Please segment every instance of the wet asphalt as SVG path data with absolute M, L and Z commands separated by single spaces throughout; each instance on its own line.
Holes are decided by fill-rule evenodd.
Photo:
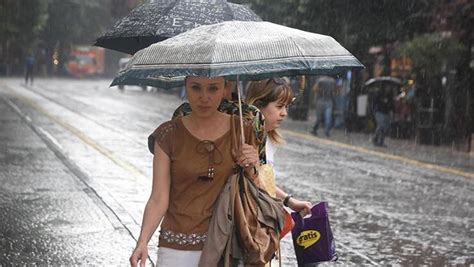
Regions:
M 133 238 L 113 213 L 89 185 L 85 184 L 56 154 L 40 136 L 41 132 L 40 128 L 33 128 L 6 103 L 4 99 L 0 99 L 0 169 L 0 229 L 0 266 L 23 265 L 126 265 L 127 259 L 120 255 L 127 255 L 134 244 Z
M 98 80 L 38 79 L 33 86 L 24 86 L 21 79 L 0 79 L 0 183 L 0 246 L 0 264 L 126 265 L 138 233 L 144 206 L 149 195 L 151 183 L 151 156 L 146 147 L 147 136 L 161 123 L 167 120 L 181 101 L 174 94 L 129 88 L 122 92 L 108 86 L 109 80 Z M 369 146 L 357 146 L 365 149 L 351 149 L 306 134 L 301 124 L 289 122 L 285 126 L 286 145 L 276 153 L 277 182 L 282 188 L 300 198 L 314 202 L 329 201 L 331 224 L 335 235 L 340 265 L 453 265 L 468 266 L 474 263 L 474 210 L 474 176 L 469 159 L 461 161 L 463 168 L 442 164 L 446 169 L 434 169 L 429 166 L 437 162 L 411 161 L 391 157 L 383 151 L 374 154 Z M 282 242 L 283 262 L 285 266 L 297 266 L 289 235 Z M 156 235 L 149 244 L 151 259 L 156 255 Z M 400 155 L 405 159 L 411 155 Z

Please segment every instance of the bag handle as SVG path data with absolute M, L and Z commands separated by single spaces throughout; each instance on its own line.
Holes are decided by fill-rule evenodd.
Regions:
M 318 203 L 311 208 L 311 217 L 318 218 L 327 217 L 328 215 L 328 211 L 327 213 L 328 207 L 328 203 L 324 201 Z M 299 212 L 292 212 L 291 215 L 295 223 L 295 228 L 298 227 L 304 227 L 304 219 Z
M 237 175 L 232 175 L 230 178 L 230 200 L 229 205 L 230 213 L 232 216 L 231 222 L 232 226 L 231 229 L 232 229 L 227 242 L 224 257 L 224 267 L 230 267 L 231 253 L 231 249 L 234 232 L 235 220 L 234 221 L 235 212 L 234 214 L 235 199 L 237 194 L 238 184 L 238 179 Z
M 304 221 L 300 213 L 298 212 L 292 212 L 291 215 L 293 219 L 295 224 L 294 228 L 303 228 L 304 226 Z

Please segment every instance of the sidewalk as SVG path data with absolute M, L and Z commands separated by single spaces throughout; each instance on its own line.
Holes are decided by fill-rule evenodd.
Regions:
M 399 156 L 413 160 L 455 169 L 470 173 L 474 173 L 474 156 L 468 153 L 456 151 L 450 146 L 442 146 L 421 145 L 416 143 L 414 139 L 396 139 L 386 138 L 386 143 L 387 147 L 383 148 L 374 146 L 371 141 L 372 134 L 361 133 L 357 132 L 348 132 L 344 129 L 332 129 L 330 138 L 324 136 L 323 131 L 316 137 L 322 140 L 329 140 L 367 149 L 373 151 Z M 288 118 L 283 124 L 281 128 L 311 136 L 311 131 L 316 117 L 310 115 L 307 121 L 296 121 Z

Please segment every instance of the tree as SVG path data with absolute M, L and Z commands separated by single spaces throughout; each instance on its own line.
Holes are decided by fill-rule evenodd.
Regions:
M 10 0 L 4 0 L 0 2 L 0 56 L 1 60 L 0 65 L 0 73 L 8 74 L 22 72 L 23 70 L 23 60 L 28 53 L 33 53 L 33 50 L 38 41 L 39 34 L 45 25 L 47 20 L 47 4 L 45 1 L 27 0 L 20 1 Z
M 379 1 L 367 0 L 350 1 L 342 0 L 285 0 L 277 4 L 270 0 L 241 0 L 240 3 L 250 4 L 251 8 L 265 20 L 312 32 L 324 34 L 332 36 L 350 51 L 363 61 L 366 59 L 368 48 L 373 45 L 390 43 L 396 41 L 406 41 L 416 34 L 426 32 L 429 26 L 433 8 L 439 0 L 426 1 L 412 0 L 383 0 Z
M 466 133 L 457 133 L 457 129 L 465 130 L 463 126 L 464 122 L 456 120 L 456 116 L 462 114 L 459 109 L 461 106 L 461 112 L 465 104 L 463 101 L 464 94 L 459 95 L 459 86 L 459 82 L 457 78 L 455 70 L 461 62 L 462 57 L 466 49 L 460 42 L 453 38 L 447 38 L 437 33 L 425 34 L 415 37 L 411 40 L 404 43 L 400 48 L 398 52 L 401 56 L 407 56 L 413 60 L 413 70 L 417 75 L 417 82 L 419 89 L 426 93 L 427 98 L 439 104 L 436 105 L 440 112 L 437 118 L 438 122 L 442 124 L 442 135 L 445 142 L 451 142 L 458 136 L 465 136 Z
M 48 0 L 48 8 L 49 20 L 43 31 L 41 36 L 46 54 L 49 72 L 55 73 L 54 69 L 63 70 L 62 64 L 66 61 L 70 49 L 72 45 L 92 45 L 95 39 L 108 29 L 119 18 L 126 15 L 129 11 L 137 5 L 143 3 L 143 0 L 97 0 L 93 1 L 73 0 Z M 115 66 L 120 56 L 118 53 L 108 53 L 106 57 L 106 62 L 114 62 Z M 58 65 L 53 65 L 51 59 L 58 56 Z
M 62 70 L 63 63 L 67 60 L 69 50 L 73 44 L 82 44 L 91 45 L 96 37 L 101 33 L 112 23 L 112 19 L 110 15 L 110 0 L 83 1 L 79 0 L 48 0 L 48 11 L 49 17 L 47 23 L 42 32 L 41 39 L 47 66 L 50 74 L 56 70 Z M 57 65 L 53 65 L 52 58 L 57 58 Z

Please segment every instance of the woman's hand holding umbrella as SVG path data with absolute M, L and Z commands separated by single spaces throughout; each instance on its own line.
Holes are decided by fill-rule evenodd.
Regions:
M 245 172 L 253 176 L 253 175 L 257 174 L 254 168 L 259 166 L 259 159 L 257 149 L 251 145 L 247 144 L 243 144 L 240 154 L 237 160 L 237 164 L 244 168 Z

